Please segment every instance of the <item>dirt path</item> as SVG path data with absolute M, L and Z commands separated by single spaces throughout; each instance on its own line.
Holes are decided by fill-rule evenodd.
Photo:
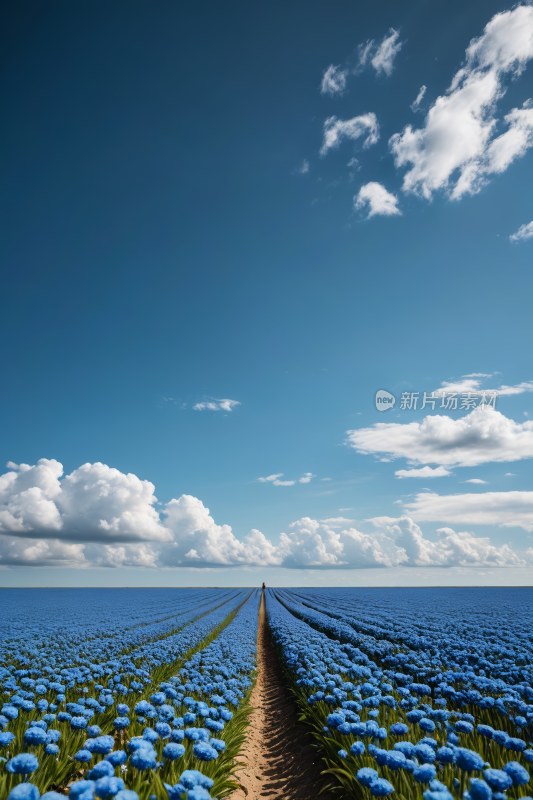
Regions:
M 259 614 L 258 645 L 258 677 L 251 696 L 251 704 L 254 710 L 250 718 L 247 741 L 239 757 L 246 765 L 236 775 L 241 786 L 229 796 L 229 800 L 266 800 L 282 797 L 286 800 L 312 800 L 317 797 L 324 781 L 320 774 L 322 768 L 313 746 L 313 738 L 304 726 L 298 722 L 298 712 L 289 692 L 284 685 L 278 660 L 269 636 L 266 621 L 265 604 L 262 596 Z M 327 800 L 332 796 L 327 793 L 320 795 L 321 800 Z

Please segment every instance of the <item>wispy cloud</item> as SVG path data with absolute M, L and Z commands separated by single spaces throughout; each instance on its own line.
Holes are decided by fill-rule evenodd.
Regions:
M 533 221 L 523 225 L 513 234 L 509 237 L 511 242 L 517 242 L 523 240 L 527 240 L 533 237 Z
M 240 401 L 228 399 L 212 399 L 196 403 L 193 407 L 194 410 L 200 411 L 204 410 L 221 411 L 232 411 L 235 406 L 241 405 Z
M 321 94 L 328 94 L 331 96 L 338 95 L 342 95 L 346 89 L 346 80 L 350 70 L 341 68 L 340 65 L 334 66 L 332 63 L 324 72 L 320 88 Z
M 425 95 L 427 88 L 425 85 L 422 85 L 416 98 L 410 106 L 410 107 L 413 112 L 417 112 L 422 101 Z
M 328 117 L 324 123 L 323 142 L 319 155 L 324 156 L 329 150 L 337 148 L 343 139 L 356 140 L 364 136 L 366 136 L 362 146 L 366 148 L 378 142 L 379 136 L 379 126 L 376 115 L 371 112 L 344 121 L 339 119 L 335 116 Z
M 358 53 L 359 59 L 356 71 L 360 72 L 370 65 L 375 69 L 378 75 L 384 75 L 388 77 L 392 74 L 394 60 L 405 42 L 399 42 L 399 31 L 391 28 L 388 35 L 385 35 L 379 44 L 375 44 L 375 40 L 370 40 L 358 46 Z
M 410 478 L 432 478 L 448 476 L 452 474 L 449 470 L 442 466 L 436 468 L 432 468 L 428 466 L 421 467 L 423 468 L 418 468 L 399 470 L 395 472 L 396 477 L 401 479 Z
M 299 483 L 309 483 L 313 477 L 317 477 L 311 473 L 305 473 L 304 476 L 299 479 Z

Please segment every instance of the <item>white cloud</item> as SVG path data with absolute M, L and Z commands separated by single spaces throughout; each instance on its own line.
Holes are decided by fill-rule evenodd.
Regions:
M 309 162 L 305 159 L 304 159 L 301 165 L 294 171 L 298 174 L 305 174 L 309 172 L 310 167 Z
M 509 237 L 512 242 L 516 242 L 522 240 L 527 240 L 533 237 L 533 221 L 527 224 L 524 224 L 519 228 L 517 232 L 513 234 Z
M 533 531 L 533 492 L 509 491 L 511 492 L 487 492 L 441 496 L 434 493 L 418 494 L 415 499 L 406 504 L 407 512 L 414 520 L 437 521 L 474 525 L 497 525 L 501 527 L 520 527 L 530 532 Z
M 481 387 L 483 382 L 480 378 L 488 378 L 493 376 L 479 373 L 474 373 L 457 380 L 449 382 L 443 381 L 440 388 L 434 392 L 441 395 L 443 392 L 460 394 L 465 393 L 473 393 L 481 391 Z M 497 392 L 499 396 L 510 396 L 520 394 L 527 392 L 533 392 L 533 381 L 525 381 L 512 387 L 504 384 L 497 388 L 484 389 L 485 392 Z
M 342 95 L 346 88 L 346 81 L 348 73 L 348 70 L 342 68 L 339 66 L 330 65 L 325 71 L 322 80 L 320 90 L 322 94 L 329 94 L 331 97 L 337 94 Z
M 271 565 L 279 563 L 281 556 L 279 550 L 257 530 L 250 531 L 242 542 L 235 537 L 229 525 L 217 525 L 202 502 L 193 496 L 183 495 L 177 500 L 171 500 L 165 507 L 165 524 L 173 531 L 173 540 L 171 544 L 162 545 L 160 549 L 160 563 L 165 566 L 174 566 L 185 565 L 193 559 L 195 564 L 219 566 L 230 565 Z
M 362 146 L 366 148 L 376 143 L 379 138 L 379 126 L 376 115 L 372 112 L 370 112 L 345 121 L 337 119 L 336 115 L 326 119 L 324 125 L 324 137 L 320 153 L 323 157 L 330 149 L 338 147 L 342 139 L 348 139 L 355 140 L 363 136 L 367 136 Z
M 405 470 L 397 470 L 395 474 L 397 478 L 432 478 L 448 476 L 452 474 L 449 470 L 442 466 L 432 468 L 428 466 L 423 466 L 425 467 Z
M 493 376 L 493 374 L 481 373 L 471 373 L 463 376 L 461 377 L 468 378 L 474 378 L 479 377 L 483 378 L 484 377 L 489 378 Z
M 528 382 L 523 382 L 514 386 L 509 386 L 503 385 L 499 387 L 498 391 L 500 396 L 510 396 L 520 394 L 526 392 L 533 392 L 533 381 L 526 381 Z
M 491 566 L 495 567 L 516 566 L 524 566 L 526 562 L 507 545 L 500 547 L 494 547 L 488 538 L 477 537 L 469 532 L 457 533 L 449 528 L 442 528 L 437 531 L 439 538 L 436 543 L 424 538 L 422 531 L 410 517 L 404 516 L 398 519 L 383 517 L 370 520 L 378 527 L 383 529 L 393 539 L 395 546 L 403 548 L 406 557 L 402 563 L 411 566 L 444 566 L 448 567 L 459 566 L 470 567 Z
M 504 474 L 505 477 L 510 476 L 516 476 L 516 474 L 515 473 L 511 473 L 509 472 Z
M 273 482 L 283 476 L 283 473 L 276 473 L 278 474 L 273 474 L 267 477 L 259 477 L 257 480 L 260 482 Z
M 389 34 L 385 36 L 377 46 L 374 40 L 369 40 L 365 43 L 358 46 L 358 52 L 359 58 L 358 67 L 356 71 L 360 72 L 370 64 L 376 71 L 378 75 L 383 74 L 387 76 L 391 76 L 393 69 L 393 61 L 404 43 L 398 41 L 399 36 L 399 32 L 391 28 Z
M 36 466 L 21 464 L 17 469 L 0 476 L 0 532 L 27 538 L 38 538 L 45 534 L 53 534 L 55 538 L 72 542 L 89 541 L 114 542 L 165 541 L 171 539 L 171 532 L 161 524 L 158 513 L 153 506 L 156 501 L 153 484 L 132 474 L 126 475 L 101 463 L 85 464 L 60 481 L 63 470 L 62 465 L 54 460 L 41 459 Z
M 413 112 L 419 111 L 420 102 L 421 103 L 425 95 L 427 88 L 425 85 L 422 85 L 416 98 L 413 102 L 410 107 Z
M 400 423 L 378 423 L 370 427 L 347 432 L 349 444 L 361 454 L 386 454 L 390 459 L 403 457 L 415 464 L 439 464 L 445 466 L 476 466 L 483 463 L 514 461 L 533 457 L 533 421 L 516 423 L 491 407 L 477 407 L 471 413 L 457 419 L 442 415 L 428 415 L 422 422 Z
M 481 479 L 474 478 L 472 479 L 471 479 L 464 481 L 464 483 L 479 484 L 479 485 L 483 484 L 487 484 L 487 481 L 485 481 Z
M 354 199 L 354 205 L 356 210 L 360 210 L 365 207 L 368 207 L 368 218 L 377 215 L 383 215 L 387 216 L 396 215 L 401 215 L 401 211 L 397 207 L 398 200 L 396 196 L 390 193 L 380 184 L 376 182 L 371 182 L 361 187 L 358 194 Z
M 328 477 L 323 477 L 325 478 L 321 478 L 320 481 L 326 482 L 327 481 L 331 481 L 332 479 Z
M 493 139 L 497 121 L 495 110 L 496 103 L 505 93 L 503 82 L 505 75 L 518 76 L 533 56 L 533 8 L 528 4 L 494 15 L 486 27 L 481 37 L 472 40 L 466 51 L 466 64 L 456 74 L 446 95 L 438 97 L 430 109 L 423 128 L 415 130 L 410 126 L 391 137 L 390 144 L 397 167 L 409 167 L 404 177 L 403 189 L 429 199 L 436 190 L 446 190 L 452 199 L 458 199 L 467 194 L 474 194 L 487 183 L 489 175 L 502 172 L 517 158 L 523 156 L 527 149 L 533 145 L 533 109 L 527 103 L 521 108 L 512 109 L 504 118 L 508 130 Z
M 371 60 L 372 65 L 378 74 L 383 74 L 390 76 L 393 70 L 393 61 L 404 43 L 398 41 L 399 35 L 399 31 L 395 30 L 391 28 L 388 36 L 385 36 L 379 45 Z
M 319 521 L 306 517 L 292 523 L 276 545 L 254 528 L 240 541 L 229 526 L 217 524 L 201 501 L 188 494 L 167 503 L 160 515 L 153 509 L 153 485 L 130 474 L 126 475 L 101 464 L 86 464 L 60 480 L 63 470 L 57 461 L 42 459 L 36 466 L 22 465 L 0 478 L 0 520 L 0 567 L 50 566 L 123 568 L 278 566 L 293 568 L 347 567 L 352 568 L 463 564 L 500 566 L 526 563 L 509 548 L 494 548 L 487 540 L 445 529 L 438 543 L 427 541 L 414 521 L 404 516 L 398 520 L 386 517 L 373 519 L 376 531 L 365 534 L 350 526 L 353 521 L 341 516 Z M 518 525 L 533 530 L 533 492 L 462 495 L 463 501 L 431 494 L 418 495 L 409 505 L 418 516 L 469 516 L 476 520 L 484 514 L 501 525 Z M 35 508 L 24 493 L 31 491 L 42 492 L 41 499 L 52 504 L 57 512 Z
M 196 403 L 192 408 L 199 411 L 204 410 L 210 410 L 217 411 L 221 410 L 226 411 L 232 411 L 234 407 L 241 404 L 240 401 L 237 401 L 229 399 L 215 399 Z
M 279 480 L 283 475 L 283 473 L 277 473 L 279 474 L 274 474 L 267 477 L 261 477 L 256 480 L 263 482 L 270 482 L 274 485 L 279 486 L 290 486 L 294 485 L 296 481 L 283 481 Z
M 305 473 L 303 477 L 299 479 L 299 483 L 309 483 L 313 477 L 317 477 L 311 473 Z

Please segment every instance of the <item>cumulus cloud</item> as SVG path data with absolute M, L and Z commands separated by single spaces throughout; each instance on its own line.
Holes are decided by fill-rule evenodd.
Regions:
M 311 473 L 305 473 L 304 476 L 299 479 L 299 483 L 309 483 L 313 477 L 317 477 Z
M 415 520 L 424 521 L 438 521 L 474 525 L 497 525 L 501 527 L 520 527 L 530 532 L 533 531 L 533 492 L 522 491 L 511 491 L 509 492 L 484 492 L 472 494 L 462 494 L 442 496 L 435 493 L 418 494 L 415 499 L 406 504 L 407 513 Z
M 513 234 L 509 237 L 512 242 L 517 242 L 523 240 L 527 240 L 533 237 L 533 221 L 523 225 Z
M 361 187 L 358 194 L 354 199 L 354 204 L 356 211 L 366 207 L 368 208 L 368 218 L 377 215 L 383 215 L 387 216 L 396 215 L 401 215 L 401 211 L 397 207 L 398 200 L 396 196 L 390 193 L 380 184 L 376 182 L 371 182 Z
M 241 404 L 240 401 L 237 401 L 229 399 L 214 399 L 196 403 L 193 407 L 193 410 L 210 410 L 217 411 L 221 410 L 226 411 L 232 411 L 234 407 Z
M 507 129 L 496 137 L 496 105 L 505 93 L 504 78 L 519 76 L 533 55 L 533 8 L 529 5 L 521 5 L 510 11 L 498 13 L 489 21 L 480 37 L 472 40 L 466 51 L 466 63 L 455 75 L 446 94 L 437 98 L 428 113 L 424 127 L 416 130 L 409 126 L 391 137 L 390 144 L 397 168 L 408 167 L 403 184 L 404 191 L 411 192 L 430 199 L 436 190 L 445 190 L 453 200 L 478 192 L 488 181 L 488 175 L 504 172 L 515 159 L 523 156 L 533 144 L 533 109 L 527 101 L 522 108 L 513 108 L 504 118 Z
M 372 112 L 364 114 L 348 120 L 340 120 L 335 116 L 328 117 L 324 123 L 323 142 L 319 155 L 324 156 L 331 149 L 337 148 L 343 139 L 357 140 L 363 136 L 366 136 L 362 146 L 366 148 L 376 143 L 379 138 L 379 125 L 376 115 Z
M 439 540 L 435 542 L 425 539 L 420 528 L 410 517 L 403 516 L 397 519 L 383 517 L 372 520 L 378 527 L 386 531 L 393 541 L 396 547 L 401 547 L 405 554 L 404 565 L 414 566 L 477 567 L 489 567 L 524 566 L 527 562 L 507 545 L 496 547 L 491 544 L 489 538 L 477 537 L 469 532 L 457 533 L 448 527 L 437 530 Z
M 471 479 L 464 481 L 464 483 L 479 484 L 487 484 L 487 481 L 485 481 L 481 479 L 474 478 L 472 479 Z
M 503 462 L 514 461 L 533 457 L 533 421 L 515 422 L 489 406 L 485 407 L 478 406 L 471 413 L 457 419 L 442 415 L 429 415 L 422 422 L 400 423 L 378 423 L 373 426 L 347 432 L 349 445 L 362 454 L 382 454 L 389 459 L 405 457 L 415 464 L 438 464 L 444 466 L 475 466 L 489 462 Z
M 415 112 L 419 110 L 420 103 L 421 103 L 425 95 L 427 88 L 425 85 L 422 85 L 420 89 L 416 98 L 410 106 L 411 110 Z
M 168 541 L 172 533 L 162 524 L 154 505 L 157 499 L 154 494 L 155 485 L 132 474 L 124 474 L 101 463 L 84 464 L 60 481 L 63 471 L 62 465 L 54 460 L 41 459 L 35 467 L 23 464 L 0 477 L 0 533 L 27 538 L 40 538 L 43 534 L 52 535 L 59 540 L 74 542 L 85 541 L 115 542 Z
M 58 461 L 42 459 L 36 466 L 21 465 L 0 477 L 1 501 L 0 568 L 64 566 L 82 568 L 94 567 L 111 568 L 133 567 L 142 568 L 276 566 L 292 568 L 359 568 L 432 565 L 513 565 L 526 563 L 509 548 L 495 548 L 485 539 L 443 528 L 438 544 L 426 540 L 414 519 L 427 517 L 448 520 L 449 516 L 465 517 L 465 508 L 475 522 L 483 513 L 503 525 L 519 524 L 533 530 L 533 492 L 465 495 L 466 503 L 432 494 L 419 495 L 408 505 L 414 512 L 398 520 L 386 517 L 373 519 L 375 530 L 368 534 L 352 527 L 353 520 L 341 517 L 316 520 L 306 517 L 292 523 L 276 545 L 254 528 L 241 541 L 227 524 L 217 524 L 201 500 L 187 494 L 168 502 L 159 514 L 153 507 L 154 497 L 152 484 L 100 464 L 86 464 L 62 479 L 63 467 Z M 55 511 L 35 505 L 36 492 L 43 493 L 42 500 L 51 504 Z M 479 501 L 489 497 L 488 507 Z
M 452 474 L 449 470 L 442 466 L 434 468 L 425 465 L 424 467 L 420 468 L 397 470 L 395 473 L 396 477 L 401 479 L 406 478 L 431 478 L 448 476 Z
M 369 40 L 363 44 L 359 45 L 358 50 L 359 59 L 357 71 L 360 72 L 370 65 L 375 69 L 378 75 L 384 75 L 388 77 L 392 74 L 394 60 L 404 43 L 399 41 L 399 31 L 391 28 L 388 35 L 385 35 L 379 44 L 376 44 L 374 40 Z
M 338 95 L 342 95 L 346 89 L 346 82 L 348 74 L 348 70 L 340 67 L 340 65 L 330 65 L 325 71 L 322 80 L 320 90 L 322 94 L 328 94 L 331 96 Z

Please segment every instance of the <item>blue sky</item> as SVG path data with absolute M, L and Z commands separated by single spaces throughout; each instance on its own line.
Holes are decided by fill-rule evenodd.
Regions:
M 2 362 L 0 459 L 11 464 L 0 484 L 0 585 L 222 585 L 226 584 L 335 585 L 530 584 L 533 573 L 533 494 L 530 490 L 533 406 L 530 337 L 533 237 L 533 109 L 529 104 L 533 50 L 533 8 L 496 2 L 398 3 L 298 2 L 189 6 L 167 2 L 76 5 L 55 2 L 10 7 L 2 27 L 0 93 L 4 116 L 1 153 Z M 421 411 L 422 392 L 449 391 L 500 389 L 496 409 Z M 376 390 L 392 391 L 398 402 L 386 415 L 375 410 Z M 417 410 L 400 409 L 401 392 L 420 392 Z M 442 476 L 400 478 L 395 472 L 426 467 Z

